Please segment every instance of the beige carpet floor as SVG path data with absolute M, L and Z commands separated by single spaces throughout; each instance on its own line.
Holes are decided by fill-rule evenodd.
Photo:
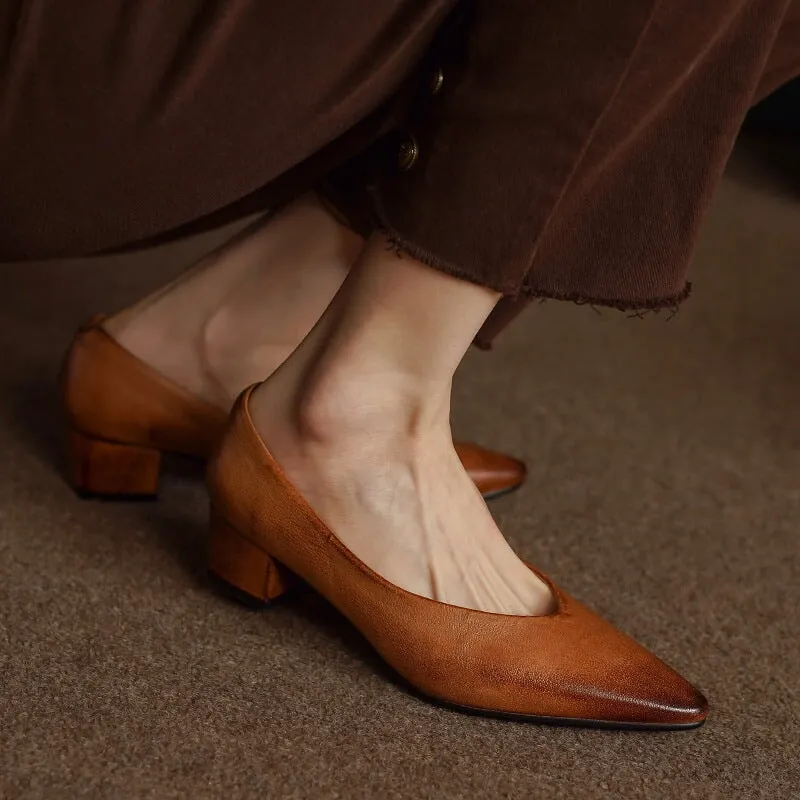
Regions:
M 91 312 L 117 308 L 172 275 L 223 236 L 217 233 L 142 253 L 83 261 L 3 266 L 0 275 L 0 798 L 441 798 L 570 798 L 800 798 L 800 198 L 773 153 L 740 147 L 719 192 L 693 267 L 695 295 L 678 315 L 640 318 L 549 302 L 533 308 L 506 333 L 492 354 L 470 353 L 457 380 L 455 431 L 528 458 L 531 475 L 525 488 L 491 506 L 514 546 L 568 588 L 676 666 L 706 692 L 713 708 L 707 725 L 698 731 L 664 734 L 557 729 L 471 717 L 425 704 L 396 684 L 351 627 L 312 595 L 255 614 L 219 596 L 203 572 L 206 500 L 200 475 L 180 464 L 166 476 L 158 503 L 119 504 L 79 501 L 63 481 L 60 445 L 63 432 L 54 384 L 61 354 L 76 325 Z

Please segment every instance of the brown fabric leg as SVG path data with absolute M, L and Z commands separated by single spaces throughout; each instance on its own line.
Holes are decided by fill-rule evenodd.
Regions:
M 510 295 L 480 337 L 484 343 L 515 313 L 514 296 L 560 298 L 633 309 L 672 307 L 688 293 L 685 275 L 695 236 L 743 117 L 754 96 L 787 7 L 787 0 L 757 0 L 632 4 L 616 19 L 612 37 L 596 35 L 608 27 L 603 6 L 575 1 L 557 3 L 479 3 L 469 35 L 467 69 L 457 78 L 449 96 L 432 100 L 433 110 L 410 123 L 422 151 L 417 165 L 406 174 L 381 177 L 373 192 L 376 216 L 402 248 L 431 265 Z
M 78 3 L 0 1 L 0 259 L 86 254 L 135 241 L 192 221 L 248 195 L 320 151 L 386 102 L 423 56 L 455 0 L 365 0 L 266 2 L 259 0 L 179 0 L 140 3 L 123 0 L 84 0 Z
M 630 25 L 625 39 L 619 26 L 592 51 L 603 9 L 587 10 L 579 0 L 573 3 L 502 6 L 479 3 L 466 36 L 466 53 L 451 66 L 444 53 L 444 72 L 452 66 L 452 95 L 421 102 L 407 126 L 422 151 L 417 165 L 404 177 L 386 169 L 373 188 L 373 218 L 408 252 L 432 266 L 506 293 L 475 341 L 484 348 L 535 297 L 564 299 L 637 311 L 676 307 L 690 290 L 685 278 L 695 238 L 746 110 L 771 81 L 774 85 L 796 73 L 800 50 L 798 2 L 787 11 L 787 0 L 720 1 L 696 7 L 690 0 L 636 7 L 639 15 L 619 13 Z M 357 196 L 357 182 L 340 172 L 332 186 L 352 218 L 364 219 L 365 198 Z M 582 57 L 555 76 L 547 69 L 564 64 L 562 52 L 580 52 Z M 527 36 L 534 49 L 522 47 Z
M 792 0 L 783 16 L 778 2 L 767 15 L 763 4 L 744 4 L 739 15 L 709 43 L 706 53 L 686 71 L 639 125 L 626 132 L 624 108 L 654 89 L 653 69 L 635 67 L 601 127 L 537 251 L 521 298 L 503 298 L 479 333 L 475 343 L 488 350 L 494 338 L 526 308 L 534 296 L 552 297 L 637 311 L 674 307 L 690 290 L 684 279 L 697 234 L 747 109 L 787 81 L 800 74 L 800 0 Z M 667 281 L 661 298 L 637 294 L 636 284 L 654 272 Z M 655 26 L 652 35 L 674 41 L 677 33 L 674 27 Z M 590 281 L 583 278 L 588 268 L 597 270 Z

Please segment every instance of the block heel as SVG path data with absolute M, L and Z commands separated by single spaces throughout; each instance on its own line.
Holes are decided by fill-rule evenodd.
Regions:
M 277 599 L 299 583 L 299 579 L 248 538 L 240 533 L 213 505 L 210 512 L 210 527 L 211 531 L 209 561 L 209 570 L 216 578 L 220 579 L 232 595 L 243 604 L 256 608 L 265 606 Z
M 157 450 L 139 446 L 115 443 L 93 438 L 73 429 L 69 429 L 68 456 L 71 485 L 80 496 L 137 499 L 152 499 L 156 497 L 161 463 L 161 453 Z

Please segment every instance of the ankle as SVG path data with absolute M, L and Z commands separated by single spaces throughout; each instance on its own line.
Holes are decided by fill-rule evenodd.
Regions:
M 449 439 L 449 383 L 445 391 L 425 393 L 417 386 L 408 386 L 383 374 L 373 375 L 367 380 L 352 366 L 340 371 L 318 369 L 304 379 L 297 380 L 282 369 L 260 386 L 254 395 L 251 407 L 256 425 L 268 441 L 281 440 L 298 454 L 315 455 L 335 454 L 337 458 L 371 457 L 403 452 L 407 454 L 421 442 L 444 433 Z
M 360 376 L 355 368 L 350 374 L 327 373 L 308 382 L 300 393 L 294 406 L 298 432 L 304 439 L 321 444 L 328 442 L 347 440 L 355 447 L 371 449 L 384 446 L 388 443 L 413 442 L 425 439 L 435 431 L 449 426 L 449 384 L 444 387 L 424 386 L 404 376 L 377 373 L 370 376 Z

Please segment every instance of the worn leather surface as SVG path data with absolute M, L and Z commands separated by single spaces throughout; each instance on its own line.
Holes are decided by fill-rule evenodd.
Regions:
M 408 592 L 386 581 L 357 559 L 324 524 L 286 478 L 260 438 L 248 413 L 249 389 L 238 400 L 221 446 L 208 468 L 209 487 L 214 508 L 242 534 L 310 584 L 354 624 L 392 667 L 421 692 L 443 701 L 473 708 L 514 714 L 636 724 L 686 725 L 699 723 L 706 717 L 707 700 L 687 681 L 658 658 L 558 588 L 549 578 L 531 567 L 548 583 L 558 602 L 555 613 L 538 617 L 509 616 L 475 611 L 440 603 Z
M 158 450 L 207 458 L 223 433 L 227 416 L 224 411 L 198 399 L 158 373 L 117 343 L 102 327 L 103 315 L 97 315 L 88 321 L 78 332 L 67 355 L 62 373 L 62 387 L 69 423 L 81 433 L 107 441 L 153 447 Z M 455 447 L 464 466 L 483 494 L 492 495 L 516 488 L 525 480 L 525 463 L 509 456 L 469 443 L 456 443 Z
M 80 433 L 106 441 L 150 447 L 162 451 L 206 458 L 218 441 L 224 429 L 227 415 L 223 410 L 201 401 L 161 375 L 119 345 L 102 327 L 102 316 L 92 319 L 79 330 L 66 357 L 61 376 L 63 398 L 69 424 Z
M 481 492 L 486 496 L 491 496 L 509 491 L 519 486 L 524 482 L 526 475 L 526 468 L 524 462 L 507 455 L 481 447 L 473 443 L 455 442 L 455 448 L 464 467 Z

